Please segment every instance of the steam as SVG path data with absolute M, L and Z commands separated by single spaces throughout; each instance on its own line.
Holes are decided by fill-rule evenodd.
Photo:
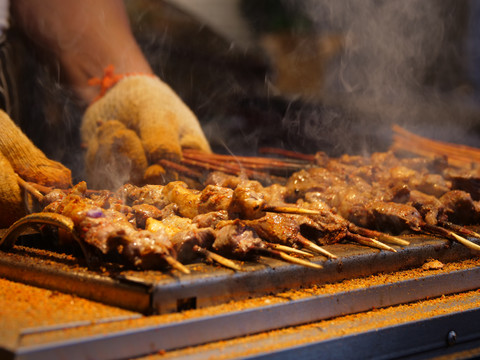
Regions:
M 331 28 L 344 34 L 344 53 L 338 67 L 332 74 L 327 86 L 335 90 L 350 93 L 361 93 L 383 100 L 398 95 L 399 91 L 406 93 L 418 91 L 420 86 L 419 81 L 424 77 L 426 68 L 430 61 L 438 56 L 444 35 L 444 26 L 439 9 L 431 0 L 381 1 L 370 0 L 362 1 L 346 0 L 334 2 L 317 1 L 308 3 L 315 8 L 308 13 L 318 17 L 315 22 L 320 26 L 324 23 L 331 24 Z
M 478 109 L 462 95 L 458 96 L 452 89 L 444 90 L 427 81 L 428 77 L 432 75 L 432 69 L 444 71 L 435 67 L 437 60 L 443 56 L 446 49 L 456 56 L 457 62 L 462 43 L 451 44 L 451 32 L 458 25 L 449 13 L 448 5 L 455 8 L 456 2 L 447 3 L 434 0 L 404 0 L 400 1 L 374 0 L 342 0 L 338 1 L 320 0 L 307 0 L 305 4 L 305 12 L 315 22 L 319 34 L 332 33 L 341 33 L 344 40 L 342 53 L 330 65 L 321 92 L 325 95 L 324 102 L 328 104 L 347 104 L 348 109 L 359 116 L 357 131 L 361 130 L 373 122 L 380 122 L 378 130 L 387 132 L 393 122 L 409 127 L 416 132 L 432 135 L 433 130 L 448 128 L 448 133 L 439 131 L 432 136 L 446 137 L 451 141 L 478 143 L 478 139 L 470 137 L 479 135 L 468 135 L 466 129 L 474 125 L 471 120 L 478 117 Z M 452 128 L 458 131 L 452 136 Z M 445 76 L 449 74 L 433 74 Z M 464 69 L 456 69 L 460 72 Z

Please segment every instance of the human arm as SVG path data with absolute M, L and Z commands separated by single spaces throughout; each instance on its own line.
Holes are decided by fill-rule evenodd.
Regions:
M 62 77 L 73 88 L 76 93 L 86 104 L 90 104 L 98 93 L 98 89 L 87 85 L 89 79 L 102 76 L 106 65 L 114 65 L 116 73 L 136 73 L 153 74 L 152 70 L 132 34 L 122 0 L 16 0 L 11 2 L 12 9 L 12 15 L 20 28 L 37 44 L 53 55 L 59 62 Z
M 82 124 L 81 132 L 82 140 L 87 150 L 86 162 L 87 174 L 92 174 L 86 179 L 93 181 L 93 187 L 111 186 L 119 181 L 142 180 L 142 176 L 150 165 L 154 165 L 160 159 L 180 160 L 182 148 L 187 147 L 211 151 L 196 117 L 173 90 L 154 74 L 132 34 L 122 0 L 19 0 L 12 3 L 14 16 L 18 24 L 31 39 L 52 54 L 58 60 L 61 79 L 65 81 L 88 106 Z M 107 65 L 113 65 L 116 74 L 121 74 L 121 79 L 98 100 L 99 89 L 87 85 L 91 78 L 101 78 Z M 115 170 L 106 172 L 104 177 L 98 175 L 113 163 Z M 122 123 L 110 128 L 112 119 Z M 98 182 L 109 177 L 116 181 Z M 130 163 L 134 166 L 123 166 Z

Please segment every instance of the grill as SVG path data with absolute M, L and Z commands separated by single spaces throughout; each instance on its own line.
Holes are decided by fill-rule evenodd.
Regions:
M 338 255 L 340 259 L 325 261 L 320 257 L 314 260 L 323 263 L 323 269 L 317 270 L 263 258 L 258 262 L 245 265 L 245 271 L 238 272 L 206 264 L 190 264 L 191 274 L 185 275 L 178 272 L 138 271 L 123 269 L 119 265 L 106 264 L 100 269 L 89 269 L 77 257 L 32 246 L 42 242 L 39 235 L 33 232 L 21 237 L 11 251 L 0 253 L 0 275 L 5 278 L 68 293 L 133 311 L 132 315 L 110 319 L 103 326 L 95 322 L 71 323 L 28 329 L 21 336 L 35 344 L 6 347 L 1 350 L 13 358 L 32 359 L 60 358 L 66 354 L 73 359 L 95 358 L 99 359 L 132 357 L 160 351 L 176 351 L 181 358 L 193 347 L 203 349 L 200 358 L 214 356 L 205 344 L 237 338 L 319 321 L 327 326 L 336 319 L 340 321 L 352 313 L 374 322 L 387 316 L 393 324 L 374 331 L 344 325 L 344 336 L 337 336 L 297 346 L 290 346 L 270 351 L 262 355 L 252 350 L 257 346 L 274 346 L 265 340 L 228 345 L 229 352 L 250 350 L 252 357 L 296 356 L 328 351 L 352 357 L 378 355 L 379 350 L 387 358 L 394 354 L 419 354 L 425 346 L 432 351 L 449 348 L 459 350 L 460 346 L 450 347 L 458 340 L 460 344 L 466 341 L 455 333 L 455 329 L 468 327 L 465 320 L 477 318 L 478 290 L 480 283 L 480 272 L 470 250 L 450 241 L 424 236 L 405 236 L 411 244 L 396 253 L 381 251 L 351 244 L 331 244 L 325 248 Z M 371 309 L 378 309 L 465 292 L 469 296 L 462 302 L 466 310 L 451 314 L 449 309 L 460 301 L 434 306 L 436 310 L 443 309 L 444 316 L 428 316 L 415 322 L 395 323 L 395 316 L 371 313 Z M 298 341 L 313 329 L 301 328 L 289 336 L 277 330 L 278 344 L 293 336 Z M 446 265 L 442 270 L 422 270 L 421 265 L 436 258 Z M 478 329 L 473 327 L 468 333 L 469 348 L 479 338 Z M 388 345 L 376 350 L 372 348 L 385 333 L 389 335 Z M 180 320 L 164 321 L 175 314 L 187 314 Z M 404 339 L 413 332 L 419 333 L 420 338 Z

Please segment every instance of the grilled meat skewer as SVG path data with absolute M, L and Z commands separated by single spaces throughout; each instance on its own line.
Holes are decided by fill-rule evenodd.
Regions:
M 206 227 L 200 228 L 190 219 L 180 217 L 172 214 L 160 221 L 149 217 L 146 223 L 147 230 L 154 232 L 161 231 L 166 231 L 170 236 L 173 246 L 176 251 L 178 260 L 184 263 L 189 263 L 193 261 L 200 255 L 200 256 L 213 261 L 221 265 L 239 272 L 242 268 L 232 261 L 224 257 L 210 251 L 215 237 L 215 233 L 212 227 Z
M 390 200 L 398 201 L 402 198 L 406 200 L 410 199 L 410 189 L 403 187 L 395 188 L 388 182 L 384 180 L 384 183 L 374 182 L 370 183 L 360 176 L 350 176 L 351 171 L 347 172 L 349 175 L 333 173 L 324 168 L 314 168 L 307 171 L 303 170 L 291 176 L 287 183 L 290 198 L 299 197 L 308 197 L 310 192 L 314 192 L 316 196 L 338 211 L 344 218 L 363 228 L 375 229 L 397 233 L 407 230 L 432 232 L 432 226 L 437 226 L 437 214 L 432 212 L 435 208 L 433 200 L 428 202 L 430 207 L 420 205 L 415 207 L 408 204 L 395 202 Z M 441 234 L 460 241 L 472 249 L 476 249 L 476 245 L 465 239 L 459 238 L 459 234 L 452 235 L 451 232 L 437 230 L 435 234 Z M 453 191 L 442 192 L 446 199 L 451 199 Z M 468 209 L 474 209 L 470 201 L 460 201 L 459 204 L 470 204 Z M 422 217 L 417 208 L 421 209 L 426 219 Z M 412 194 L 417 197 L 417 205 L 420 192 Z M 458 214 L 458 208 L 453 212 Z M 423 199 L 427 199 L 426 195 Z
M 86 184 L 82 181 L 72 189 L 71 193 L 60 199 L 51 203 L 45 207 L 44 212 L 51 212 L 63 215 L 71 219 L 74 224 L 74 229 L 83 242 L 103 254 L 123 258 L 136 267 L 147 269 L 163 267 L 169 265 L 185 273 L 190 272 L 182 264 L 175 259 L 176 255 L 171 242 L 165 232 L 153 233 L 149 231 L 136 229 L 128 219 L 127 215 L 113 209 L 102 209 L 95 201 L 84 196 L 86 189 Z
M 323 266 L 302 259 L 290 256 L 282 251 L 278 251 L 270 248 L 268 244 L 258 236 L 255 230 L 249 226 L 246 226 L 244 222 L 237 220 L 220 223 L 216 231 L 216 238 L 212 246 L 214 250 L 223 254 L 237 258 L 243 259 L 261 254 L 270 257 L 277 258 L 281 260 L 315 269 L 321 269 Z
M 326 244 L 335 243 L 344 239 L 349 239 L 371 247 L 379 248 L 384 250 L 395 251 L 394 249 L 374 239 L 366 238 L 361 234 L 356 234 L 351 230 L 348 229 L 348 221 L 333 213 L 328 206 L 324 205 L 317 201 L 312 204 L 308 202 L 297 202 L 298 209 L 302 209 L 295 215 L 291 215 L 283 214 L 283 217 L 290 218 L 302 227 L 307 227 L 316 230 L 318 240 Z M 285 207 L 288 190 L 286 187 L 276 184 L 264 188 L 258 181 L 250 181 L 229 175 L 216 172 L 211 174 L 207 179 L 207 183 L 222 186 L 226 186 L 236 190 L 239 188 L 246 187 L 255 189 L 257 193 L 263 194 L 268 203 L 275 204 L 275 208 L 281 209 Z M 285 225 L 272 225 L 269 231 L 274 232 L 274 226 L 287 228 L 292 225 Z M 303 246 L 312 248 L 311 242 L 307 243 L 305 238 Z M 320 252 L 328 257 L 332 257 L 317 248 L 315 252 Z M 297 235 L 292 235 L 290 240 L 283 240 L 283 242 L 292 240 Z M 265 234 L 263 237 L 273 236 L 275 239 L 275 235 L 269 235 Z M 298 246 L 298 239 L 294 246 Z M 287 207 L 294 208 L 291 204 Z M 275 241 L 279 241 L 277 236 Z

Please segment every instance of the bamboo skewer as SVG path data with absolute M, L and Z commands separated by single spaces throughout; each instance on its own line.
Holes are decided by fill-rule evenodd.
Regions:
M 223 163 L 212 161 L 201 161 L 189 159 L 183 159 L 182 164 L 199 168 L 206 170 L 213 171 L 220 171 L 224 172 L 228 174 L 238 175 L 244 173 L 249 177 L 264 179 L 268 179 L 269 175 L 265 173 L 248 169 L 243 169 L 235 165 Z
M 213 252 L 195 245 L 193 248 L 193 250 L 201 254 L 207 258 L 221 265 L 236 271 L 242 271 L 241 267 L 231 260 Z
M 256 249 L 259 253 L 263 253 L 268 256 L 270 257 L 277 258 L 284 261 L 295 264 L 315 269 L 320 269 L 324 268 L 321 265 L 302 259 L 294 257 L 282 252 L 267 248 L 256 248 Z
M 443 228 L 439 226 L 435 226 L 427 224 L 423 226 L 424 230 L 430 233 L 436 234 L 458 242 L 470 249 L 476 251 L 480 251 L 480 246 L 472 242 L 450 230 Z
M 480 162 L 480 151 L 479 149 L 463 145 L 433 140 L 414 134 L 404 129 L 397 125 L 392 126 L 394 133 L 394 142 L 392 146 L 392 150 L 402 150 L 419 154 L 423 156 L 431 157 L 438 156 L 447 156 L 449 161 L 454 165 L 463 166 L 471 164 L 473 162 Z
M 301 160 L 303 160 L 307 162 L 312 162 L 315 160 L 315 156 L 310 154 L 304 154 L 292 151 L 282 149 L 278 148 L 265 147 L 260 149 L 259 148 L 259 152 L 265 154 L 274 154 L 286 157 L 287 158 L 291 158 Z
M 351 233 L 348 234 L 348 235 L 350 239 L 360 244 L 376 248 L 381 250 L 385 250 L 393 252 L 397 252 L 395 249 L 377 240 L 357 234 Z
M 171 256 L 166 254 L 161 257 L 171 266 L 171 267 L 185 274 L 190 274 L 190 270 L 181 263 Z
M 352 232 L 368 237 L 373 238 L 377 238 L 378 240 L 387 242 L 393 244 L 403 246 L 407 246 L 411 243 L 395 236 L 394 236 L 377 231 L 357 226 L 353 224 L 349 224 L 349 228 Z
M 475 238 L 480 239 L 480 234 L 470 229 L 448 222 L 441 222 L 440 226 L 448 228 L 454 231 L 458 232 L 463 235 L 466 236 L 474 237 Z
M 284 245 L 272 243 L 266 243 L 267 246 L 279 251 L 292 253 L 297 255 L 309 257 L 313 257 L 313 254 L 306 252 L 302 250 L 291 247 Z
M 334 259 L 339 258 L 335 255 L 329 252 L 313 242 L 307 239 L 301 235 L 297 235 L 297 238 L 305 248 L 320 254 L 321 255 L 326 256 L 327 258 Z
M 298 170 L 304 168 L 306 164 L 305 162 L 300 162 L 289 159 L 278 159 L 262 157 L 250 157 L 233 155 L 211 154 L 189 149 L 183 150 L 183 157 L 200 161 L 213 161 L 224 162 L 226 161 L 235 163 L 239 166 L 255 169 L 267 169 Z
M 266 212 L 283 213 L 289 214 L 308 215 L 320 215 L 320 212 L 316 210 L 309 209 L 296 207 L 292 206 L 265 206 L 262 210 Z
M 190 168 L 174 162 L 164 159 L 159 159 L 159 164 L 166 168 L 169 168 L 180 173 L 190 177 L 196 178 L 198 179 L 202 177 L 202 173 L 196 171 Z
M 17 176 L 17 180 L 20 187 L 21 187 L 35 198 L 40 204 L 43 203 L 44 199 L 44 195 L 38 190 L 33 186 L 25 181 L 18 175 Z

